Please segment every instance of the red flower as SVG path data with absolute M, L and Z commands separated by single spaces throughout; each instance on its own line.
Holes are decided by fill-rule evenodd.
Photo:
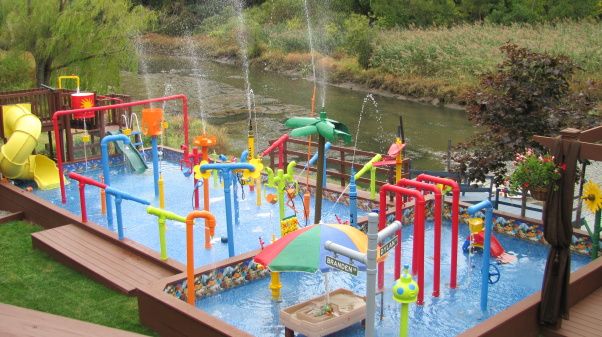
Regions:
M 562 163 L 560 166 L 560 168 L 563 170 L 561 171 L 566 171 L 566 167 L 567 167 L 566 163 Z
M 530 183 L 526 182 L 524 184 L 523 182 L 523 187 L 526 188 L 528 188 L 529 184 Z

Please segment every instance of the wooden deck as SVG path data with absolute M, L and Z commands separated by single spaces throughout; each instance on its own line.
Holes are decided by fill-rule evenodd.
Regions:
M 155 281 L 175 274 L 176 273 L 153 261 L 143 258 L 107 239 L 74 225 L 65 225 L 32 234 L 33 246 L 46 252 L 62 263 L 67 265 L 118 291 L 131 295 L 135 290 L 141 286 L 147 285 Z
M 0 336 L 7 337 L 87 337 L 95 336 L 132 337 L 138 337 L 142 335 L 102 326 L 73 319 L 10 305 L 0 303 Z
M 9 222 L 18 220 L 22 220 L 24 217 L 24 212 L 20 211 L 18 212 L 9 213 L 1 216 L 0 217 L 0 224 L 8 223 Z
M 600 323 L 600 319 L 602 316 L 602 287 L 597 290 L 570 308 L 570 313 L 569 320 L 563 320 L 560 330 L 545 329 L 544 336 L 549 337 L 591 337 L 602 336 L 602 326 Z

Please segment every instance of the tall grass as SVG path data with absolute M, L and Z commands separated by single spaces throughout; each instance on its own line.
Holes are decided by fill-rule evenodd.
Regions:
M 555 55 L 568 55 L 582 70 L 578 78 L 601 79 L 602 67 L 602 23 L 591 21 L 581 22 L 562 22 L 554 24 L 501 26 L 490 24 L 465 24 L 449 28 L 437 28 L 381 31 L 375 43 L 375 49 L 372 59 L 372 67 L 400 77 L 416 76 L 442 80 L 448 83 L 456 82 L 474 84 L 480 74 L 492 70 L 503 59 L 499 47 L 506 42 L 511 42 L 539 52 L 545 52 Z

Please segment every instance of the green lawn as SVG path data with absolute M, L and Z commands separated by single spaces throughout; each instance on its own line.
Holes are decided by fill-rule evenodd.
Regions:
M 42 311 L 116 328 L 149 335 L 156 335 L 153 331 L 139 324 L 136 298 L 123 295 L 114 291 L 55 261 L 44 253 L 32 248 L 30 234 L 43 229 L 39 226 L 20 221 L 0 225 L 0 302 Z

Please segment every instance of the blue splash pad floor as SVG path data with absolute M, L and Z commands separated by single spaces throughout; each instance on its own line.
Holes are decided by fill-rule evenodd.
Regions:
M 233 222 L 235 256 L 259 248 L 259 236 L 268 244 L 273 234 L 280 235 L 278 205 L 272 205 L 266 202 L 263 194 L 261 207 L 256 205 L 256 192 L 250 192 L 248 186 L 244 187 L 244 200 L 239 184 L 237 190 L 240 212 L 238 225 Z M 210 210 L 216 218 L 217 223 L 212 247 L 209 251 L 204 248 L 204 221 L 198 218 L 194 227 L 195 257 L 195 267 L 211 264 L 228 258 L 228 246 L 219 239 L 227 236 L 227 230 L 223 187 L 219 183 L 216 189 L 212 179 L 210 179 Z M 160 248 L 157 217 L 146 214 L 146 206 L 125 199 L 122 204 L 124 235 L 128 238 L 159 252 Z M 193 176 L 186 177 L 181 173 L 180 165 L 165 161 L 161 165 L 164 180 L 166 209 L 185 217 L 193 208 Z M 153 206 L 159 206 L 154 194 L 152 163 L 143 174 L 133 174 L 126 166 L 111 166 L 111 186 L 151 202 Z M 167 220 L 166 240 L 168 257 L 186 264 L 186 226 L 182 223 Z M 70 183 L 66 186 L 67 202 L 64 206 L 61 202 L 60 190 L 34 190 L 35 194 L 79 216 L 81 216 L 78 183 L 69 179 Z M 106 215 L 101 214 L 100 189 L 93 186 L 86 186 L 86 200 L 88 220 L 108 228 Z M 336 223 L 335 215 L 348 220 L 348 207 L 324 199 L 323 204 L 323 217 L 327 223 Z M 301 198 L 297 197 L 294 204 L 299 213 L 298 217 L 301 226 L 305 225 Z M 97 179 L 102 172 L 97 169 L 78 173 Z M 113 200 L 113 231 L 118 230 Z M 203 206 L 203 193 L 202 186 L 199 190 L 201 210 Z M 295 214 L 291 208 L 285 207 L 286 216 Z M 262 193 L 274 193 L 273 189 L 264 187 Z M 308 218 L 313 221 L 313 211 Z M 315 203 L 312 197 L 311 206 Z
M 433 337 L 454 336 L 532 294 L 540 289 L 548 251 L 547 246 L 501 235 L 495 235 L 507 252 L 517 255 L 517 262 L 513 264 L 498 265 L 501 275 L 499 282 L 489 286 L 488 313 L 484 317 L 480 310 L 480 287 L 482 254 L 476 253 L 470 256 L 462 253 L 461 246 L 469 232 L 466 226 L 460 226 L 458 266 L 458 288 L 454 290 L 449 289 L 451 234 L 449 224 L 444 224 L 442 238 L 441 281 L 441 293 L 439 298 L 432 298 L 433 282 L 433 223 L 427 223 L 425 256 L 425 304 L 421 306 L 410 305 L 410 336 L 423 337 Z M 278 303 L 272 301 L 268 287 L 270 278 L 264 279 L 197 301 L 196 306 L 212 315 L 256 336 L 284 336 L 284 327 L 279 324 L 279 313 L 282 309 L 324 294 L 326 276 L 321 273 L 281 273 L 282 287 L 282 301 Z M 393 271 L 392 254 L 385 263 L 385 284 L 383 314 L 385 319 L 380 320 L 380 296 L 377 297 L 376 336 L 395 336 L 399 335 L 400 305 L 392 299 Z M 366 274 L 361 271 L 357 277 L 338 271 L 331 271 L 328 276 L 329 290 L 340 288 L 349 289 L 360 295 L 365 295 Z M 402 263 L 410 264 L 412 256 L 413 226 L 403 228 Z M 364 328 L 358 323 L 331 336 L 364 336 Z M 572 254 L 571 271 L 576 270 L 590 261 L 588 257 Z

